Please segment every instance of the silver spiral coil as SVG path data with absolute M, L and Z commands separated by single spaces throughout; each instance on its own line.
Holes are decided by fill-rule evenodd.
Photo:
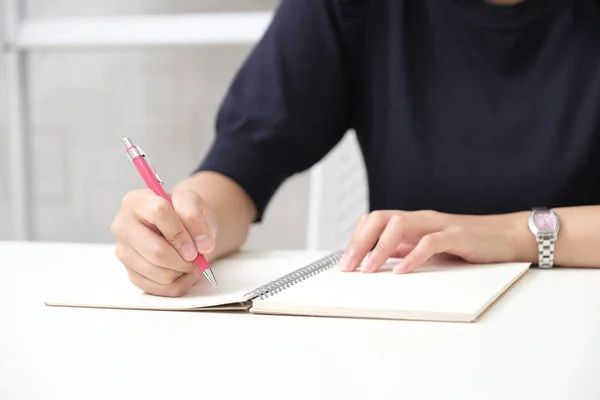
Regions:
M 331 268 L 337 265 L 341 259 L 342 255 L 342 251 L 333 253 L 314 262 L 304 267 L 300 268 L 277 279 L 263 285 L 247 293 L 245 297 L 252 299 L 260 298 L 261 300 L 267 298 L 287 289 L 295 284 L 315 275 Z

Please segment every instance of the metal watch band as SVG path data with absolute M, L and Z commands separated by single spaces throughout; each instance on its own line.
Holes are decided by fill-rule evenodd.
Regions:
M 538 241 L 538 268 L 552 268 L 554 263 L 554 251 L 555 245 L 556 235 L 552 233 L 540 233 L 537 235 Z

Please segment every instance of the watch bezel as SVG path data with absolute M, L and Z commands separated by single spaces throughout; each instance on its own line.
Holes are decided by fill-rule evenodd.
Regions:
M 530 230 L 536 235 L 541 234 L 539 233 L 546 234 L 552 234 L 557 235 L 560 229 L 560 220 L 557 215 L 553 210 L 548 208 L 541 207 L 539 208 L 533 208 L 529 216 L 528 222 Z M 554 218 L 555 222 L 555 228 L 551 230 L 540 230 L 535 224 L 534 220 L 534 216 L 538 213 L 549 213 Z

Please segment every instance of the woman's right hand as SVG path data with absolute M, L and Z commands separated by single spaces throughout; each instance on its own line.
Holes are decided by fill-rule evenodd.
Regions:
M 175 191 L 172 195 L 172 204 L 148 190 L 139 190 L 130 192 L 124 196 L 121 207 L 110 228 L 117 238 L 116 256 L 124 265 L 127 270 L 130 280 L 135 286 L 152 295 L 171 297 L 178 297 L 183 295 L 203 277 L 193 261 L 198 253 L 207 254 L 213 251 L 217 229 L 217 221 L 216 214 L 210 210 L 202 199 L 196 192 L 188 190 Z

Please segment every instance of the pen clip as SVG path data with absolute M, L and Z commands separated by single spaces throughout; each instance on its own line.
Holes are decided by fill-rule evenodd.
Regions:
M 164 185 L 164 182 L 156 170 L 150 158 L 146 154 L 143 150 L 143 149 L 138 146 L 136 146 L 142 157 L 144 157 L 149 167 L 156 178 L 161 185 Z

